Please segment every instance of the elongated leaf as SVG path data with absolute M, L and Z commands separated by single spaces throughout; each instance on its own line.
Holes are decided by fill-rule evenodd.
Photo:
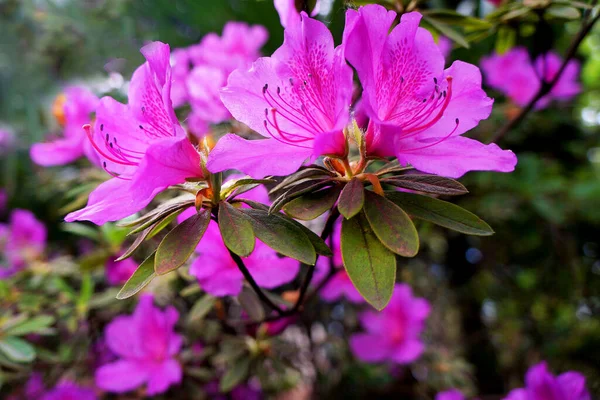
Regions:
M 293 186 L 288 190 L 276 199 L 273 202 L 269 210 L 270 213 L 274 213 L 280 211 L 284 205 L 292 200 L 305 194 L 316 191 L 328 185 L 332 184 L 332 178 L 326 178 L 328 179 L 310 180 Z
M 423 11 L 423 15 L 427 15 L 426 16 L 440 22 L 464 27 L 469 27 L 485 29 L 493 27 L 489 21 L 461 14 L 453 10 L 443 9 L 435 9 L 433 10 L 429 10 Z
M 147 239 L 150 239 L 158 234 L 165 228 L 171 224 L 185 209 L 182 208 L 168 215 L 156 223 L 152 225 L 152 229 L 148 235 Z
M 256 322 L 261 321 L 265 318 L 265 311 L 263 307 L 261 302 L 254 291 L 250 287 L 244 286 L 241 293 L 239 294 L 237 298 L 240 304 L 244 310 L 249 315 L 250 319 Z
M 338 198 L 340 190 L 336 187 L 335 187 L 330 189 L 325 189 L 302 196 L 291 201 L 284 206 L 284 211 L 293 218 L 301 220 L 313 220 L 332 208 Z
M 295 183 L 303 179 L 310 178 L 326 178 L 334 176 L 331 172 L 324 168 L 315 166 L 313 166 L 306 168 L 302 169 L 295 173 L 287 177 L 280 183 L 273 188 L 268 194 L 275 194 L 278 192 L 287 190 L 291 184 Z
M 227 247 L 236 254 L 243 257 L 250 255 L 254 249 L 255 243 L 255 238 L 251 223 L 248 217 L 230 204 L 222 201 L 219 205 L 218 219 L 220 232 L 224 242 Z
M 250 217 L 254 233 L 257 238 L 276 251 L 284 255 L 295 259 L 310 265 L 314 265 L 316 258 L 316 252 L 311 242 L 303 231 L 290 220 L 279 213 L 271 214 L 262 210 L 254 209 L 243 209 L 242 212 Z
M 155 253 L 153 253 L 143 261 L 138 267 L 131 277 L 130 277 L 116 296 L 117 299 L 122 300 L 133 296 L 143 289 L 156 275 L 154 269 Z
M 192 202 L 182 202 L 184 203 L 179 203 L 168 208 L 161 212 L 154 215 L 146 221 L 139 226 L 131 230 L 127 235 L 131 235 L 142 231 L 148 227 L 154 224 L 158 221 L 161 221 L 179 210 L 183 210 L 195 204 Z
M 387 197 L 409 214 L 416 218 L 422 219 L 447 228 L 466 234 L 484 236 L 492 235 L 494 232 L 490 226 L 474 214 L 454 204 L 425 196 L 408 193 L 396 192 L 386 192 Z
M 26 341 L 16 337 L 12 336 L 0 338 L 0 351 L 7 357 L 11 360 L 17 362 L 21 362 L 21 363 L 33 361 L 35 359 L 36 353 L 34 347 Z
M 451 27 L 445 23 L 441 22 L 438 20 L 424 16 L 423 21 L 425 26 L 428 25 L 440 33 L 447 37 L 461 46 L 468 49 L 470 47 L 469 44 L 461 33 Z
M 381 182 L 395 186 L 417 191 L 446 195 L 459 195 L 468 193 L 468 190 L 458 181 L 448 178 L 431 175 L 420 175 L 403 175 L 387 178 L 383 178 Z
M 342 190 L 339 198 L 338 209 L 341 214 L 347 219 L 351 218 L 357 214 L 362 209 L 364 202 L 364 190 L 363 183 L 358 178 L 354 178 L 346 184 Z
M 191 309 L 188 315 L 188 319 L 191 321 L 195 321 L 202 320 L 211 310 L 216 302 L 216 298 L 209 294 L 204 294 L 194 305 Z
M 185 220 L 168 233 L 158 247 L 156 252 L 155 265 L 155 271 L 157 275 L 163 275 L 176 269 L 185 263 L 194 251 L 208 227 L 210 221 L 211 213 L 211 209 L 205 209 L 199 213 Z
M 134 253 L 148 237 L 148 236 L 154 229 L 156 227 L 161 223 L 161 221 L 157 221 L 148 227 L 144 230 L 136 237 L 134 241 L 130 246 L 120 257 L 115 260 L 120 261 L 125 259 L 131 257 Z
M 53 324 L 55 320 L 53 316 L 47 315 L 41 315 L 28 319 L 21 323 L 4 330 L 2 333 L 3 335 L 14 336 L 20 336 L 32 333 L 36 333 L 43 330 L 47 328 Z
M 405 257 L 412 257 L 417 254 L 419 247 L 419 239 L 417 231 L 412 221 L 409 217 L 402 209 L 392 202 L 381 196 L 370 191 L 365 191 L 366 200 L 365 201 L 364 211 L 367 219 L 373 231 L 382 244 L 395 253 Z
M 228 392 L 245 380 L 249 373 L 251 361 L 248 357 L 234 361 L 233 365 L 228 366 L 228 368 L 223 376 L 220 381 L 220 390 L 223 392 Z
M 169 200 L 157 207 L 157 208 L 138 218 L 133 220 L 125 220 L 116 224 L 121 227 L 131 227 L 139 225 L 160 214 L 171 212 L 175 209 L 182 207 L 187 207 L 191 206 L 195 204 L 194 196 L 188 193 Z
M 272 179 L 254 179 L 250 177 L 246 177 L 235 180 L 228 181 L 223 184 L 221 188 L 221 198 L 225 198 L 232 193 L 238 188 L 248 185 L 255 185 L 262 184 L 275 183 L 276 181 Z
M 289 221 L 299 228 L 307 237 L 310 241 L 314 248 L 317 254 L 329 257 L 333 255 L 332 251 L 321 237 L 299 222 L 289 218 Z
M 352 218 L 342 220 L 341 247 L 342 256 L 345 268 L 352 282 L 356 288 L 367 301 L 378 310 L 382 310 L 388 303 L 392 295 L 396 277 L 396 256 L 382 244 L 372 231 L 363 213 Z

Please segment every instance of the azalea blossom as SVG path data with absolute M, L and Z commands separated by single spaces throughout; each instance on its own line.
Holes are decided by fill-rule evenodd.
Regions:
M 324 24 L 308 17 L 303 11 L 300 22 L 287 27 L 284 33 L 284 44 L 270 57 L 259 58 L 249 69 L 237 69 L 229 77 L 227 86 L 221 91 L 221 99 L 234 118 L 244 123 L 267 139 L 257 140 L 246 140 L 231 133 L 221 138 L 209 156 L 207 167 L 214 172 L 235 168 L 255 177 L 270 175 L 285 175 L 296 171 L 307 158 L 323 155 L 345 156 L 347 150 L 343 131 L 349 120 L 349 108 L 353 92 L 352 70 L 345 61 L 342 47 L 334 48 L 333 36 Z
M 452 50 L 453 44 L 452 40 L 444 36 L 440 36 L 438 39 L 437 43 L 441 53 L 444 58 L 444 59 L 448 58 Z
M 424 345 L 420 339 L 420 335 L 424 328 L 424 323 L 430 312 L 431 307 L 425 299 L 414 297 L 411 288 L 405 284 L 396 284 L 394 291 L 388 306 L 381 313 L 369 310 L 362 313 L 359 317 L 360 322 L 366 332 L 352 335 L 350 339 L 350 349 L 359 360 L 370 363 L 375 363 L 387 361 L 398 364 L 406 364 L 416 360 L 423 353 Z
M 296 0 L 274 0 L 274 5 L 279 15 L 281 25 L 286 28 L 300 21 L 300 13 L 296 7 Z M 316 0 L 314 7 L 310 13 L 311 17 L 317 16 L 320 10 L 320 6 L 321 0 Z
M 114 260 L 119 257 L 123 253 L 110 257 L 105 264 L 105 272 L 107 280 L 111 285 L 119 285 L 125 283 L 137 269 L 138 265 L 133 259 L 129 258 L 119 261 Z
M 0 224 L 0 279 L 9 277 L 27 265 L 27 263 L 38 259 L 43 253 L 46 246 L 47 234 L 46 226 L 37 219 L 33 213 L 27 210 L 15 209 L 10 215 L 8 224 Z
M 115 221 L 131 215 L 148 205 L 155 195 L 172 185 L 183 183 L 189 178 L 199 178 L 203 176 L 198 152 L 188 139 L 186 134 L 176 118 L 170 97 L 171 79 L 170 53 L 169 46 L 160 42 L 154 42 L 140 49 L 147 61 L 134 72 L 129 88 L 129 105 L 124 105 L 109 97 L 102 98 L 97 109 L 95 126 L 93 130 L 87 125 L 86 130 L 93 147 L 98 153 L 104 169 L 114 177 L 100 185 L 90 194 L 88 205 L 84 209 L 68 214 L 65 220 L 69 222 L 77 220 L 88 220 L 100 225 L 108 221 Z
M 451 389 L 443 392 L 438 393 L 435 398 L 435 400 L 464 400 L 466 399 L 464 395 L 459 390 L 455 389 Z
M 551 82 L 558 72 L 562 63 L 562 58 L 554 52 L 549 52 L 543 55 L 538 56 L 534 63 L 530 59 L 527 49 L 523 47 L 516 47 L 501 55 L 495 54 L 482 59 L 481 64 L 487 84 L 505 95 L 518 106 L 524 106 L 530 102 L 538 92 L 543 82 Z M 563 101 L 569 100 L 581 92 L 581 86 L 578 82 L 580 67 L 579 62 L 575 60 L 570 60 L 563 73 L 548 95 L 540 99 L 535 105 L 536 109 L 542 109 L 548 106 L 552 100 Z
M 63 381 L 56 386 L 51 390 L 45 393 L 41 398 L 41 400 L 96 400 L 97 398 L 96 394 L 92 389 L 83 387 L 69 381 Z
M 62 93 L 57 96 L 52 106 L 52 112 L 57 122 L 63 129 L 63 136 L 44 143 L 38 143 L 33 145 L 30 150 L 31 159 L 38 165 L 49 166 L 64 165 L 86 156 L 92 163 L 97 164 L 99 159 L 82 126 L 91 123 L 91 114 L 95 112 L 99 102 L 98 98 L 89 89 L 79 86 L 70 86 Z
M 504 400 L 590 400 L 591 396 L 586 387 L 585 377 L 580 373 L 572 371 L 566 372 L 556 377 L 549 371 L 546 362 L 542 362 L 531 367 L 528 371 L 525 378 L 526 387 L 512 390 Z
M 162 311 L 154 306 L 152 295 L 143 295 L 140 300 L 132 316 L 118 316 L 106 327 L 105 334 L 106 342 L 110 350 L 118 356 L 118 360 L 104 365 L 96 370 L 95 381 L 98 387 L 108 392 L 121 393 L 127 392 L 146 384 L 146 393 L 150 396 L 163 393 L 172 385 L 179 384 L 182 378 L 182 368 L 176 358 L 181 348 L 184 339 L 173 331 L 179 317 L 177 310 L 171 306 Z
M 461 136 L 490 115 L 493 102 L 481 88 L 481 74 L 476 66 L 456 60 L 448 69 L 444 70 L 444 57 L 428 31 L 418 26 L 422 16 L 417 12 L 403 14 L 399 25 L 390 30 L 397 14 L 378 5 L 368 5 L 355 10 L 347 10 L 344 37 L 345 57 L 356 69 L 363 88 L 362 100 L 370 121 L 365 138 L 368 155 L 381 157 L 396 156 L 401 164 L 410 164 L 420 171 L 451 177 L 459 177 L 470 170 L 489 170 L 507 172 L 514 170 L 516 158 L 512 152 L 502 150 L 495 144 L 485 145 L 475 140 Z

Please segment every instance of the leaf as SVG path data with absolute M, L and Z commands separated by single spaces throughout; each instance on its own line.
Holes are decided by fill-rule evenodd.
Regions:
M 195 205 L 195 197 L 188 193 L 169 200 L 159 206 L 153 210 L 142 216 L 136 219 L 130 220 L 127 219 L 117 223 L 117 226 L 122 227 L 133 227 L 141 224 L 146 222 L 150 219 L 154 218 L 160 214 L 169 213 L 177 209 L 189 207 Z
M 152 225 L 148 227 L 137 236 L 134 241 L 126 251 L 118 258 L 114 261 L 121 261 L 132 256 L 132 255 L 147 238 L 150 233 L 159 225 L 161 221 L 157 221 Z
M 498 31 L 495 44 L 495 51 L 499 54 L 503 54 L 510 50 L 514 46 L 516 41 L 517 35 L 516 31 L 512 27 L 506 26 L 501 26 Z
M 423 15 L 423 22 L 425 22 L 425 25 L 430 25 L 434 29 L 440 33 L 447 37 L 461 46 L 468 49 L 470 47 L 468 43 L 462 34 L 452 28 L 448 25 L 435 19 Z
M 3 329 L 2 335 L 16 336 L 20 336 L 32 333 L 36 333 L 45 329 L 49 327 L 54 323 L 55 319 L 53 316 L 47 315 L 39 315 L 25 321 L 19 324 L 14 325 L 7 329 Z
M 196 302 L 190 310 L 188 317 L 190 321 L 198 321 L 203 319 L 211 310 L 216 302 L 216 298 L 211 295 L 206 293 L 198 300 Z
M 244 286 L 241 293 L 239 294 L 237 298 L 239 302 L 242 307 L 246 312 L 252 321 L 256 322 L 261 321 L 265 318 L 265 311 L 260 300 L 252 289 L 246 286 Z
M 332 251 L 321 237 L 299 222 L 292 219 L 287 219 L 300 229 L 307 237 L 310 241 L 314 248 L 317 254 L 329 257 L 333 255 Z
M 73 222 L 69 223 L 61 223 L 61 230 L 65 232 L 90 239 L 94 241 L 99 241 L 100 237 L 100 232 L 92 227 L 82 223 Z
M 546 13 L 556 18 L 564 19 L 569 20 L 577 19 L 581 17 L 581 13 L 577 8 L 566 6 L 565 7 L 559 6 L 552 6 L 546 10 Z
M 422 219 L 447 228 L 466 234 L 484 236 L 492 235 L 494 232 L 490 226 L 474 214 L 454 204 L 425 196 L 408 193 L 396 192 L 386 192 L 387 197 L 409 214 L 416 218 Z
M 0 338 L 0 351 L 7 357 L 11 360 L 17 362 L 30 362 L 34 360 L 36 355 L 35 350 L 33 346 L 27 342 L 19 338 L 11 336 Z
M 310 180 L 293 186 L 287 191 L 274 200 L 272 204 L 269 209 L 269 213 L 274 213 L 280 211 L 283 206 L 295 198 L 299 197 L 307 193 L 313 192 L 318 190 L 322 188 L 327 185 L 332 184 L 332 178 L 325 178 L 327 179 Z
M 333 207 L 339 196 L 339 189 L 336 187 L 329 189 L 329 188 L 316 192 L 310 193 L 295 199 L 288 203 L 283 207 L 284 211 L 291 217 L 297 219 L 306 221 L 315 219 Z
M 249 373 L 251 361 L 249 358 L 244 358 L 235 361 L 226 371 L 221 379 L 220 384 L 220 392 L 228 392 L 237 386 L 243 381 L 245 380 Z
M 131 235 L 142 231 L 148 227 L 154 224 L 158 221 L 160 221 L 166 218 L 179 210 L 183 210 L 194 205 L 194 202 L 183 202 L 165 209 L 160 212 L 155 214 L 140 225 L 129 232 L 128 235 Z
M 365 192 L 366 199 L 364 208 L 364 212 L 369 223 L 373 231 L 382 244 L 395 253 L 405 257 L 413 257 L 418 253 L 419 245 L 419 239 L 417 231 L 412 221 L 406 213 L 399 207 L 392 202 L 381 196 L 370 191 Z
M 363 183 L 356 177 L 346 184 L 342 190 L 339 198 L 338 209 L 341 214 L 347 219 L 349 219 L 356 215 L 362 208 L 364 203 L 364 190 Z
M 152 227 L 146 239 L 150 239 L 155 236 L 172 223 L 185 209 L 178 209 L 152 225 Z
M 242 257 L 246 257 L 251 254 L 254 249 L 255 243 L 255 238 L 251 223 L 246 215 L 227 202 L 222 201 L 219 206 L 218 219 L 218 223 L 222 238 L 226 246 L 234 253 Z
M 154 267 L 157 275 L 163 275 L 176 269 L 185 263 L 194 251 L 208 227 L 210 221 L 211 213 L 211 209 L 205 209 L 182 222 L 169 232 L 162 241 L 157 248 Z
M 156 275 L 154 269 L 155 253 L 153 253 L 141 263 L 116 296 L 117 299 L 122 300 L 131 297 L 141 291 Z
M 315 249 L 305 233 L 288 218 L 278 213 L 273 214 L 257 209 L 243 209 L 242 211 L 250 218 L 254 232 L 257 238 L 276 251 L 284 255 L 295 259 L 310 265 L 314 265 L 316 260 L 316 254 Z
M 452 179 L 433 175 L 420 175 L 403 175 L 387 178 L 383 178 L 381 182 L 395 186 L 417 191 L 446 195 L 461 195 L 469 192 L 464 185 L 457 181 Z
M 352 218 L 342 220 L 341 249 L 344 266 L 353 284 L 364 298 L 368 302 L 378 310 L 382 310 L 388 303 L 392 295 L 396 277 L 396 256 L 385 247 L 373 233 L 363 214 L 362 213 Z
M 238 188 L 248 185 L 255 185 L 262 184 L 275 183 L 276 181 L 272 179 L 254 179 L 249 177 L 245 177 L 239 179 L 227 181 L 221 187 L 221 198 L 225 198 L 232 193 Z
M 440 22 L 452 25 L 456 25 L 464 27 L 469 27 L 481 29 L 491 28 L 492 24 L 488 21 L 470 16 L 461 14 L 453 10 L 445 9 L 434 9 L 432 10 L 427 10 L 423 11 L 423 15 Z
M 318 179 L 322 179 L 334 176 L 331 172 L 324 168 L 315 166 L 311 166 L 300 170 L 297 172 L 287 177 L 280 183 L 270 190 L 269 194 L 275 194 L 278 192 L 287 190 L 290 185 L 300 180 L 308 178 Z

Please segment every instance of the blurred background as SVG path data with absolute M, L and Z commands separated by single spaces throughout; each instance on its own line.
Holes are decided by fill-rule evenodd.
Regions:
M 347 338 L 357 330 L 357 312 L 365 308 L 344 301 L 328 303 L 314 299 L 299 319 L 278 337 L 248 335 L 271 349 L 234 384 L 256 385 L 268 398 L 432 398 L 438 392 L 452 387 L 482 399 L 500 399 L 512 388 L 522 386 L 527 367 L 545 359 L 556 373 L 573 369 L 585 374 L 593 399 L 600 396 L 600 24 L 586 37 L 575 58 L 581 62 L 582 93 L 576 98 L 532 113 L 522 124 L 499 139 L 498 144 L 517 153 L 519 161 L 514 174 L 472 173 L 461 179 L 471 193 L 452 200 L 488 221 L 497 234 L 489 237 L 469 237 L 421 222 L 417 225 L 422 242 L 419 256 L 399 262 L 399 280 L 411 284 L 413 291 L 433 304 L 423 337 L 427 347 L 423 357 L 408 366 L 370 365 L 357 362 L 347 348 Z M 35 263 L 29 276 L 0 282 L 0 327 L 20 316 L 35 323 L 26 336 L 36 355 L 16 360 L 0 355 L 0 397 L 28 398 L 23 389 L 34 371 L 41 373 L 47 388 L 66 377 L 91 386 L 104 326 L 116 315 L 133 311 L 135 300 L 119 301 L 113 298 L 118 288 L 104 281 L 103 270 L 108 258 L 125 242 L 126 231 L 111 224 L 100 228 L 89 224 L 63 224 L 64 213 L 82 206 L 88 191 L 104 178 L 83 159 L 63 167 L 42 168 L 30 162 L 29 146 L 61 131 L 51 111 L 55 97 L 69 84 L 84 84 L 99 96 L 110 95 L 124 102 L 127 84 L 133 70 L 144 61 L 138 50 L 148 41 L 159 40 L 179 49 L 199 42 L 209 31 L 220 34 L 225 23 L 232 20 L 265 26 L 270 36 L 261 53 L 269 55 L 283 42 L 283 29 L 271 0 L 0 0 L 0 127 L 9 133 L 0 138 L 0 184 L 8 203 L 0 210 L 0 221 L 6 221 L 14 208 L 30 210 L 49 232 L 44 259 Z M 210 385 L 221 377 L 232 348 L 244 345 L 244 334 L 226 331 L 219 319 L 224 300 L 207 301 L 191 281 L 172 277 L 153 282 L 152 290 L 159 306 L 174 305 L 181 313 L 178 330 L 186 335 L 186 363 L 184 383 L 163 394 L 161 398 L 217 398 Z M 551 48 L 563 54 L 582 23 L 575 18 L 548 24 L 543 36 L 535 33 L 540 27 L 524 18 L 507 22 L 518 34 L 511 35 L 498 28 L 471 42 L 468 50 L 455 43 L 450 58 L 475 63 L 503 46 L 526 45 L 534 55 Z M 493 115 L 469 135 L 485 142 L 517 112 L 516 106 L 493 89 L 485 89 L 496 100 Z M 367 2 L 323 1 L 319 18 L 327 22 L 339 44 L 343 28 L 345 7 Z M 481 17 L 495 9 L 488 2 L 430 0 L 419 5 L 424 9 L 446 8 Z M 125 396 L 108 398 L 145 398 L 143 389 Z M 202 343 L 202 356 L 193 356 L 192 343 Z

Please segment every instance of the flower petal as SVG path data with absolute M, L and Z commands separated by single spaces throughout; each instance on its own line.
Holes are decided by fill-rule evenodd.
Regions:
M 384 361 L 389 355 L 390 350 L 384 341 L 382 341 L 380 335 L 362 334 L 356 334 L 351 336 L 349 342 L 350 348 L 355 357 L 364 362 L 374 363 Z
M 147 395 L 152 396 L 167 391 L 170 386 L 181 382 L 183 375 L 183 371 L 180 364 L 175 359 L 169 359 L 152 368 L 148 381 L 147 388 Z
M 121 360 L 104 365 L 97 369 L 95 373 L 95 384 L 101 389 L 109 392 L 120 393 L 127 392 L 136 388 L 143 384 L 149 378 L 149 373 L 148 368 L 141 363 L 127 360 Z

